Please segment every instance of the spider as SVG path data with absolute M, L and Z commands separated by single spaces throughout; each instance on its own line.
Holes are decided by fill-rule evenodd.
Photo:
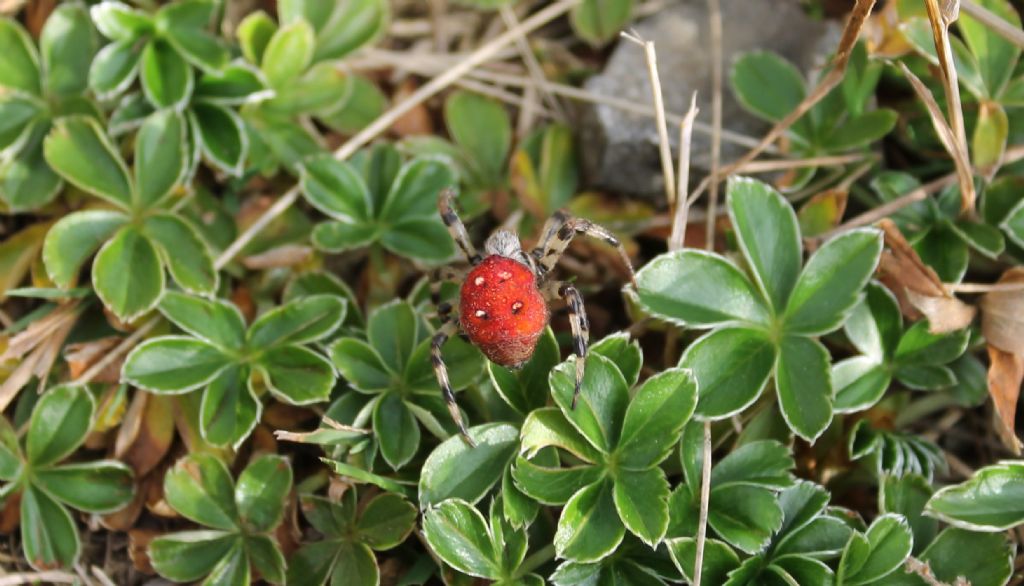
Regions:
M 577 233 L 601 239 L 616 248 L 629 271 L 634 289 L 636 285 L 633 267 L 620 241 L 606 229 L 587 220 L 573 217 L 566 210 L 559 210 L 544 224 L 538 245 L 528 252 L 524 250 L 517 234 L 507 229 L 496 230 L 486 241 L 483 255 L 478 254 L 469 238 L 467 230 L 452 206 L 455 191 L 447 189 L 440 193 L 438 201 L 439 212 L 453 239 L 471 265 L 468 271 L 449 267 L 438 271 L 432 284 L 432 295 L 437 303 L 441 281 L 463 279 L 460 290 L 458 315 L 449 302 L 437 304 L 441 326 L 432 339 L 431 355 L 434 371 L 451 415 L 461 435 L 470 446 L 475 445 L 467 431 L 450 385 L 441 350 L 448 339 L 461 331 L 491 362 L 514 369 L 519 368 L 530 359 L 550 317 L 547 302 L 557 296 L 568 304 L 575 356 L 575 386 L 572 404 L 574 408 L 581 389 L 589 336 L 589 325 L 581 294 L 571 283 L 549 280 L 550 273 Z

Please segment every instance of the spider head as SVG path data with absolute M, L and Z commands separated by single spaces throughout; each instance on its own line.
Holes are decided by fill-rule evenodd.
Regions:
M 504 229 L 497 229 L 487 240 L 484 246 L 485 256 L 497 255 L 519 261 L 523 258 L 524 253 L 522 249 L 522 246 L 517 234 L 510 230 Z

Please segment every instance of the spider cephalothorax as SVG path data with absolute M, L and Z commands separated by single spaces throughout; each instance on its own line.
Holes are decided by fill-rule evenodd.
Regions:
M 547 277 L 575 235 L 580 233 L 599 238 L 616 247 L 633 277 L 632 266 L 620 242 L 607 230 L 586 220 L 575 218 L 564 211 L 556 212 L 544 225 L 538 245 L 528 253 L 523 250 L 518 236 L 509 230 L 498 230 L 487 239 L 482 257 L 469 240 L 467 231 L 452 206 L 453 192 L 446 190 L 440 194 L 438 205 L 441 216 L 453 238 L 473 267 L 467 272 L 449 268 L 438 271 L 435 284 L 439 286 L 440 278 L 463 279 L 460 291 L 458 316 L 449 303 L 438 304 L 438 311 L 442 324 L 432 341 L 432 358 L 436 376 L 452 416 L 464 438 L 471 444 L 450 386 L 441 350 L 448 338 L 462 330 L 489 360 L 504 367 L 519 368 L 530 358 L 549 319 L 548 300 L 557 297 L 568 303 L 576 359 L 576 382 L 573 406 L 582 384 L 589 333 L 589 326 L 580 294 L 571 283 L 550 281 Z M 434 286 L 435 302 L 439 288 Z

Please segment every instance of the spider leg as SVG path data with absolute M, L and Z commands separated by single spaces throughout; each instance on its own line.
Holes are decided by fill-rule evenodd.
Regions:
M 571 408 L 575 408 L 582 386 L 584 376 L 585 362 L 588 351 L 590 326 L 585 310 L 583 299 L 580 293 L 571 283 L 564 282 L 550 284 L 545 290 L 549 297 L 556 296 L 565 301 L 569 310 L 570 325 L 572 332 L 574 353 L 576 357 L 575 368 L 575 385 Z
M 636 289 L 635 273 L 631 262 L 621 242 L 607 229 L 588 220 L 570 216 L 567 212 L 560 210 L 545 225 L 542 239 L 531 253 L 537 261 L 540 277 L 544 276 L 552 270 L 573 239 L 578 234 L 582 234 L 599 239 L 617 248 L 623 262 L 629 271 L 631 282 Z
M 470 438 L 450 384 L 447 369 L 442 356 L 442 348 L 449 338 L 459 332 L 458 320 L 450 315 L 442 318 L 443 323 L 432 338 L 431 347 L 431 358 L 435 374 L 452 418 L 464 440 L 472 447 L 476 446 L 475 442 Z
M 454 209 L 453 201 L 456 194 L 453 188 L 446 188 L 440 192 L 438 200 L 438 208 L 442 219 L 454 241 L 472 265 L 478 264 L 482 259 L 471 242 L 465 226 Z

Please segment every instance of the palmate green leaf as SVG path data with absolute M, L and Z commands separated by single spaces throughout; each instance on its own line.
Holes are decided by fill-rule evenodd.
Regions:
M 377 403 L 373 412 L 373 426 L 383 458 L 393 469 L 397 470 L 405 466 L 417 452 L 420 444 L 420 429 L 415 417 L 399 393 L 386 392 Z
M 1010 131 L 1010 125 L 1007 113 L 1000 103 L 993 101 L 984 101 L 979 104 L 978 118 L 971 141 L 971 149 L 972 163 L 981 172 L 987 174 L 994 173 L 1002 161 L 1005 152 Z
M 161 259 L 178 285 L 189 292 L 207 295 L 213 294 L 219 285 L 219 273 L 216 269 L 212 251 L 197 229 L 181 216 L 170 213 L 159 213 L 147 217 L 142 224 L 145 235 L 158 252 Z
M 72 116 L 58 119 L 44 142 L 44 153 L 47 163 L 65 179 L 76 186 L 125 210 L 131 209 L 135 200 L 133 187 L 124 162 L 96 120 L 83 116 Z
M 346 307 L 344 299 L 334 295 L 314 295 L 294 300 L 261 315 L 251 326 L 248 333 L 248 343 L 252 348 L 265 349 L 287 344 L 304 344 L 320 340 L 332 333 L 343 320 Z
M 235 502 L 235 487 L 230 474 L 225 465 L 214 456 L 202 453 L 193 453 L 178 460 L 164 477 L 164 491 L 167 502 L 176 511 L 188 519 L 205 526 L 228 531 L 238 530 L 239 512 Z
M 163 6 L 157 13 L 155 19 L 156 26 L 162 30 L 164 37 L 173 47 L 194 65 L 208 71 L 215 71 L 225 66 L 230 53 L 222 40 L 204 30 L 214 18 L 219 8 L 219 3 L 213 0 L 185 0 Z
M 951 227 L 951 223 L 947 221 L 941 221 L 921 235 L 912 245 L 925 264 L 934 269 L 943 282 L 960 282 L 966 272 L 969 259 L 969 247 L 957 234 Z
M 558 557 L 582 563 L 598 561 L 613 553 L 621 542 L 625 533 L 625 527 L 615 507 L 613 482 L 609 479 L 603 479 L 578 491 L 568 502 L 562 512 L 554 539 L 554 543 Z
M 524 529 L 534 522 L 540 509 L 540 504 L 522 491 L 515 484 L 511 468 L 504 472 L 502 479 L 502 484 L 500 489 L 502 497 L 502 515 L 509 525 L 517 529 Z
M 136 42 L 132 39 L 118 41 L 107 45 L 98 52 L 90 65 L 88 77 L 88 84 L 90 88 L 101 99 L 110 99 L 120 94 L 130 87 L 137 75 L 141 52 Z
M 951 362 L 962 354 L 967 348 L 970 337 L 970 331 L 966 329 L 940 334 L 932 334 L 929 330 L 929 324 L 927 320 L 921 320 L 910 327 L 902 336 L 896 349 L 894 358 L 898 363 L 906 364 L 942 365 Z
M 300 187 L 307 201 L 323 213 L 341 222 L 352 223 L 369 222 L 373 214 L 371 197 L 368 188 L 360 175 L 349 163 L 340 161 L 329 155 L 321 155 L 304 162 L 300 168 Z
M 79 94 L 87 87 L 90 64 L 98 46 L 97 37 L 90 21 L 90 17 L 84 6 L 76 4 L 64 4 L 57 7 L 47 19 L 40 36 L 40 51 L 45 78 L 44 84 L 49 94 L 61 96 Z
M 247 438 L 259 421 L 262 411 L 262 404 L 253 390 L 250 370 L 246 367 L 236 364 L 232 364 L 219 372 L 208 384 L 202 395 L 199 418 L 200 429 L 203 439 L 216 446 L 230 445 L 236 448 Z
M 893 513 L 904 516 L 913 532 L 914 553 L 918 553 L 931 543 L 938 532 L 938 520 L 924 516 L 924 509 L 933 492 L 930 482 L 921 475 L 908 474 L 901 477 L 887 476 L 881 482 L 879 488 L 879 510 L 883 513 Z
M 120 212 L 105 210 L 84 210 L 71 213 L 63 217 L 54 224 L 47 233 L 44 242 L 42 254 L 48 275 L 60 288 L 70 288 L 77 278 L 82 265 L 116 231 L 130 219 Z
M 510 424 L 492 423 L 469 428 L 469 434 L 476 444 L 475 448 L 470 448 L 460 436 L 454 436 L 441 443 L 426 459 L 421 470 L 419 485 L 419 497 L 421 506 L 435 505 L 449 498 L 462 499 L 474 503 L 480 500 L 500 478 L 514 456 L 519 443 L 519 430 Z
M 140 207 L 145 208 L 154 207 L 183 180 L 187 168 L 186 153 L 186 123 L 183 115 L 173 110 L 161 110 L 147 117 L 136 136 L 134 172 Z
M 981 586 L 997 586 L 1008 583 L 1013 571 L 1012 561 L 1015 547 L 1006 541 L 1005 537 L 999 533 L 981 534 L 954 527 L 943 530 L 918 558 L 930 565 L 937 579 L 952 583 L 962 576 L 972 585 Z
M 249 561 L 253 567 L 268 583 L 281 584 L 285 582 L 286 576 L 285 572 L 286 566 L 286 560 L 274 539 L 268 535 L 247 535 L 244 539 L 244 547 Z
M 803 78 L 800 73 L 792 64 L 773 53 L 765 51 L 754 51 L 743 55 L 734 63 L 730 78 L 732 88 L 741 104 L 756 115 L 771 122 L 777 122 L 794 110 L 805 96 L 806 91 Z M 805 117 L 793 126 L 793 130 L 798 136 L 809 137 L 809 123 Z
M 665 535 L 669 522 L 668 496 L 670 492 L 668 482 L 663 471 L 659 468 L 655 467 L 641 471 L 624 471 L 615 477 L 613 498 L 616 510 L 622 522 L 628 530 L 650 546 L 655 547 Z
M 95 407 L 92 395 L 83 387 L 62 385 L 51 389 L 42 396 L 32 411 L 26 441 L 26 457 L 31 466 L 35 468 L 47 467 L 60 461 L 74 452 L 84 440 L 90 428 Z
M 1008 461 L 980 469 L 969 479 L 963 483 L 941 489 L 927 502 L 926 514 L 958 527 L 975 531 L 1002 531 L 1024 523 L 1024 498 L 1024 463 Z
M 78 510 L 94 513 L 109 513 L 124 507 L 132 500 L 134 489 L 134 480 L 131 468 L 119 462 L 110 460 L 103 460 L 78 464 L 70 464 L 46 469 L 34 470 L 33 479 L 36 484 L 57 500 Z
M 388 104 L 388 98 L 373 81 L 361 75 L 351 75 L 348 79 L 348 99 L 342 104 L 329 112 L 320 112 L 318 116 L 319 120 L 330 128 L 345 134 L 354 134 L 363 129 L 383 113 Z
M 191 107 L 189 114 L 195 133 L 199 138 L 202 154 L 212 164 L 226 173 L 236 176 L 241 176 L 249 147 L 249 135 L 245 130 L 244 123 L 239 115 L 230 108 L 208 102 L 198 102 Z
M 326 401 L 329 397 L 335 382 L 334 368 L 328 360 L 312 350 L 300 346 L 290 345 L 271 349 L 260 358 L 256 366 L 264 376 L 264 381 L 271 392 L 281 401 L 296 405 L 304 405 Z
M 245 323 L 240 311 L 234 304 L 218 299 L 207 299 L 174 291 L 168 291 L 162 299 L 159 308 L 162 314 L 180 328 L 192 335 L 221 348 L 238 349 L 245 343 Z
M 153 24 L 149 15 L 126 4 L 116 0 L 105 0 L 90 7 L 90 16 L 100 33 L 110 39 L 121 41 L 134 39 L 151 31 Z
M 369 316 L 367 324 L 367 338 L 370 344 L 380 355 L 385 365 L 395 373 L 403 373 L 417 345 L 429 335 L 422 325 L 421 321 L 412 305 L 404 300 L 397 300 L 376 308 Z
M 827 560 L 839 557 L 854 531 L 851 526 L 852 522 L 851 518 L 842 518 L 825 514 L 815 518 L 809 523 L 798 529 L 791 532 L 778 542 L 774 549 L 775 557 L 786 555 L 799 555 L 821 560 Z
M 709 503 L 708 524 L 722 539 L 746 553 L 753 554 L 760 552 L 768 545 L 774 532 L 778 531 L 783 520 L 783 513 L 780 507 L 778 496 L 772 491 L 761 487 L 733 484 L 712 490 Z
M 588 351 L 603 356 L 611 360 L 623 375 L 628 387 L 632 388 L 637 383 L 643 362 L 643 356 L 638 341 L 631 338 L 628 332 L 618 332 L 604 337 L 591 345 Z
M 812 482 L 802 480 L 797 482 L 780 493 L 779 501 L 783 512 L 783 523 L 777 534 L 781 537 L 808 524 L 826 508 L 830 495 L 826 489 Z
M 601 463 L 604 459 L 603 455 L 574 427 L 558 408 L 549 407 L 535 410 L 528 415 L 522 425 L 519 453 L 533 459 L 543 448 L 556 447 L 566 451 L 585 462 L 593 464 Z
M 284 457 L 273 454 L 265 454 L 252 461 L 243 471 L 239 477 L 235 488 L 234 495 L 240 521 L 249 530 L 259 532 L 270 532 L 282 519 L 286 498 L 292 487 L 292 472 L 290 464 Z
M 898 113 L 890 109 L 881 108 L 853 116 L 831 132 L 822 142 L 831 150 L 840 151 L 865 147 L 887 135 L 895 126 L 898 119 Z
M 599 46 L 613 39 L 626 25 L 632 16 L 633 0 L 584 0 L 581 4 L 574 8 L 570 15 L 570 21 L 577 36 L 594 46 Z
M 625 413 L 629 402 L 628 388 L 622 374 L 610 360 L 598 354 L 590 354 L 586 359 L 585 374 L 581 391 L 574 409 L 572 404 L 575 387 L 575 357 L 561 364 L 551 371 L 549 379 L 553 397 L 565 416 L 582 435 L 596 448 L 604 453 L 610 453 L 618 443 Z
M 335 111 L 342 108 L 350 98 L 353 87 L 350 75 L 339 70 L 336 62 L 322 62 L 314 65 L 299 77 L 291 81 L 285 86 L 275 88 L 273 99 L 263 104 L 265 108 L 279 115 L 292 116 Z
M 390 4 L 384 0 L 351 0 L 343 4 L 335 6 L 328 21 L 317 24 L 317 38 L 314 59 L 320 61 L 339 59 L 377 40 L 386 31 L 390 16 Z M 303 7 L 308 9 L 311 3 L 303 2 Z
M 100 248 L 92 266 L 92 279 L 95 292 L 107 308 L 124 321 L 130 322 L 156 307 L 165 289 L 165 275 L 159 254 L 152 241 L 134 226 L 125 226 Z
M 637 273 L 638 298 L 643 307 L 655 316 L 681 325 L 693 327 L 709 327 L 737 323 L 768 324 L 770 312 L 761 295 L 737 267 L 719 255 L 696 250 L 685 250 L 664 254 L 654 259 Z
M 13 156 L 26 146 L 28 139 L 32 134 L 32 121 L 43 113 L 41 105 L 35 100 L 22 94 L 12 94 L 0 97 L 0 157 Z
M 68 511 L 43 491 L 33 486 L 29 486 L 22 493 L 20 507 L 21 537 L 25 558 L 32 567 L 38 570 L 45 570 L 63 567 L 72 567 L 77 560 L 80 552 L 80 543 L 77 529 Z
M 210 344 L 194 338 L 178 336 L 165 336 L 145 341 L 138 346 L 128 355 L 122 370 L 122 376 L 126 382 L 156 393 L 173 394 L 185 393 L 208 384 L 225 368 L 232 362 L 232 358 Z
M 1005 239 L 997 226 L 966 220 L 959 220 L 949 224 L 950 229 L 967 244 L 973 249 L 989 258 L 995 259 L 1004 251 L 1006 246 Z
M 282 298 L 286 303 L 301 297 L 323 294 L 329 294 L 343 298 L 346 302 L 346 310 L 343 324 L 362 327 L 363 319 L 357 299 L 350 286 L 334 274 L 323 271 L 315 270 L 302 272 L 294 276 L 285 286 Z
M 847 413 L 860 411 L 870 407 L 879 401 L 891 384 L 892 376 L 888 368 L 883 364 L 878 363 L 874 358 L 866 356 L 857 356 L 833 364 L 831 374 L 835 397 L 833 408 L 836 413 Z
M 340 564 L 345 564 L 340 571 L 351 579 L 362 575 L 353 569 L 365 566 L 357 561 L 363 558 L 354 549 L 365 549 L 339 540 L 325 540 L 304 544 L 289 559 L 287 570 L 286 584 L 293 585 L 323 586 Z M 376 569 L 376 561 L 370 552 L 373 567 Z M 374 581 L 369 584 L 374 586 L 378 583 Z M 361 586 L 363 582 L 353 582 Z
M 140 75 L 142 90 L 148 101 L 156 108 L 166 108 L 181 109 L 187 104 L 194 87 L 194 73 L 192 67 L 170 43 L 159 39 L 155 39 L 147 43 L 140 60 Z
M 448 160 L 434 157 L 421 157 L 404 164 L 389 188 L 378 218 L 387 223 L 428 216 L 434 219 L 437 215 L 437 196 L 443 189 L 455 186 L 459 182 L 453 167 Z
M 854 533 L 843 552 L 839 565 L 837 579 L 839 583 L 852 586 L 864 584 L 872 584 L 899 568 L 910 554 L 913 546 L 913 535 L 905 519 L 898 515 L 888 514 L 876 518 L 864 535 Z
M 476 577 L 494 579 L 502 577 L 501 551 L 496 551 L 491 539 L 491 533 L 483 516 L 472 504 L 460 499 L 450 498 L 425 510 L 423 521 L 423 533 L 432 550 L 446 563 L 461 572 Z
M 549 392 L 548 381 L 548 374 L 560 361 L 559 349 L 552 331 L 548 328 L 541 336 L 531 357 L 520 369 L 512 370 L 487 361 L 487 366 L 491 381 L 495 389 L 505 402 L 523 416 L 530 414 L 533 410 L 543 407 L 547 402 Z
M 980 73 L 991 96 L 998 96 L 1014 71 L 1014 67 L 1021 53 L 1021 49 L 1015 44 L 997 35 L 992 35 L 990 27 L 969 14 L 965 14 L 958 22 L 960 30 L 968 47 L 977 59 Z M 980 0 L 979 5 L 989 10 L 1012 27 L 1020 29 L 1022 21 L 1013 6 L 1006 0 Z
M 448 234 L 447 229 L 438 218 L 409 218 L 399 221 L 392 225 L 380 235 L 380 242 L 385 248 L 398 255 L 430 262 L 441 262 L 451 257 L 455 252 L 455 246 Z
M 27 31 L 16 21 L 10 18 L 0 18 L 0 54 L 4 55 L 4 59 L 0 63 L 0 87 L 23 91 L 33 95 L 41 95 L 40 68 L 40 60 L 34 44 Z
M 382 551 L 392 549 L 404 541 L 415 527 L 417 512 L 416 507 L 403 497 L 390 493 L 384 493 L 376 496 L 365 506 L 356 525 L 359 538 L 366 544 L 375 550 Z
M 295 20 L 276 31 L 267 44 L 264 50 L 261 63 L 261 69 L 272 88 L 282 88 L 295 79 L 308 68 L 312 61 L 315 48 L 315 32 L 308 22 L 304 20 Z
M 792 469 L 796 466 L 789 448 L 775 440 L 760 440 L 741 445 L 723 458 L 712 468 L 711 481 L 713 487 L 719 488 L 726 485 L 749 485 L 781 489 L 790 486 L 793 482 Z
M 267 89 L 259 71 L 243 61 L 239 60 L 227 65 L 221 70 L 204 73 L 197 82 L 194 93 L 195 100 L 225 106 L 237 106 L 258 101 L 271 96 L 272 92 Z
M 896 298 L 888 289 L 875 281 L 867 285 L 865 298 L 853 309 L 844 325 L 844 332 L 853 345 L 863 354 L 877 361 L 890 358 L 895 354 L 902 332 L 902 318 Z
M 511 145 L 511 125 L 508 113 L 500 102 L 474 93 L 459 91 L 449 96 L 445 103 L 444 118 L 452 138 L 475 163 L 485 177 L 502 177 L 506 174 L 508 156 Z M 481 128 L 486 128 L 488 132 L 480 132 Z
M 691 371 L 675 368 L 666 370 L 648 379 L 636 392 L 626 411 L 616 451 L 619 465 L 631 469 L 644 469 L 658 464 L 667 457 L 678 442 L 683 427 L 692 414 L 696 404 L 697 384 Z M 631 476 L 632 471 L 624 475 Z
M 237 544 L 240 538 L 236 535 L 219 531 L 200 530 L 171 533 L 156 538 L 149 544 L 148 553 L 153 566 L 162 577 L 181 582 L 190 582 L 198 580 L 210 573 L 220 560 L 226 556 Z
M 6 164 L 0 164 L 0 199 L 7 203 L 11 211 L 18 212 L 35 209 L 51 202 L 58 194 L 63 186 L 62 180 L 44 160 L 42 141 L 27 149 Z M 37 125 L 26 131 L 34 133 L 42 125 Z
M 328 253 L 339 253 L 351 249 L 368 245 L 378 236 L 379 227 L 375 224 L 356 224 L 334 221 L 320 223 L 315 226 L 311 239 L 315 247 Z
M 5 418 L 0 418 L 0 480 L 10 482 L 16 479 L 20 473 L 22 468 L 22 451 L 19 444 L 19 440 L 16 432 L 10 423 Z
M 802 249 L 796 215 L 791 205 L 767 184 L 748 178 L 730 178 L 727 188 L 729 217 L 737 233 L 739 244 L 744 256 L 751 267 L 754 278 L 772 306 L 777 310 L 783 309 L 800 273 Z
M 776 389 L 782 414 L 790 428 L 798 435 L 812 443 L 825 431 L 832 419 L 832 387 L 829 352 L 821 343 L 813 339 L 796 336 L 787 336 L 782 340 L 775 370 Z
M 557 467 L 558 457 L 548 452 L 541 452 L 533 461 L 518 456 L 510 472 L 517 488 L 532 499 L 544 505 L 557 506 L 563 505 L 582 489 L 602 479 L 606 472 L 605 468 L 601 466 L 584 465 L 565 468 Z M 550 463 L 543 462 L 544 459 L 549 459 Z
M 872 229 L 861 229 L 846 233 L 826 242 L 809 260 L 801 274 L 786 308 L 784 320 L 787 331 L 810 335 L 824 334 L 838 328 L 845 320 L 848 313 L 857 303 L 860 292 L 875 270 L 881 252 L 882 242 L 880 231 Z
M 702 563 L 702 581 L 706 579 L 708 584 L 725 584 L 728 574 L 739 566 L 739 556 L 726 544 L 716 539 L 709 539 L 705 542 Z M 666 545 L 674 563 L 686 579 L 692 581 L 696 556 L 696 538 L 687 538 L 666 539 Z
M 358 391 L 367 393 L 380 392 L 388 389 L 392 382 L 393 374 L 389 372 L 378 352 L 372 346 L 361 340 L 353 338 L 341 338 L 331 346 L 330 354 L 332 362 L 346 380 Z
M 697 382 L 699 397 L 696 412 L 701 418 L 718 419 L 728 417 L 745 409 L 759 397 L 766 385 L 775 363 L 776 353 L 775 344 L 763 333 L 755 329 L 727 327 L 707 334 L 690 345 L 680 359 L 679 366 L 691 370 Z
M 266 47 L 278 28 L 276 22 L 262 10 L 256 10 L 245 17 L 238 25 L 236 33 L 242 53 L 246 59 L 251 63 L 259 65 L 262 61 Z
M 250 568 L 250 561 L 246 553 L 244 540 L 236 540 L 233 548 L 221 559 L 207 578 L 202 582 L 202 586 L 242 586 L 251 583 Z

